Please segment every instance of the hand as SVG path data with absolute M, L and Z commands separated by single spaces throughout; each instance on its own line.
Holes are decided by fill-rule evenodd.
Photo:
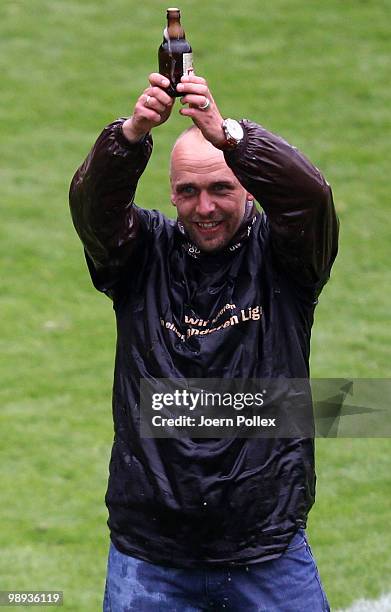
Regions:
M 132 116 L 124 122 L 122 127 L 124 135 L 131 142 L 137 142 L 146 134 L 156 127 L 167 121 L 171 113 L 175 100 L 164 91 L 170 84 L 169 80 L 158 73 L 151 73 L 149 77 L 150 86 L 146 88 L 136 102 Z
M 191 117 L 193 121 L 201 131 L 205 139 L 209 141 L 218 148 L 222 148 L 225 144 L 226 140 L 222 127 L 223 118 L 215 102 L 205 79 L 194 74 L 183 75 L 180 82 L 177 86 L 177 91 L 184 94 L 180 101 L 183 106 L 187 104 L 190 106 L 180 109 L 180 115 Z M 201 108 L 206 105 L 206 108 Z

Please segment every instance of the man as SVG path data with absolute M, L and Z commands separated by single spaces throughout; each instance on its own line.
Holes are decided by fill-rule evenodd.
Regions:
M 224 120 L 204 79 L 195 75 L 184 76 L 177 90 L 182 94 L 180 114 L 192 119 L 194 127 L 180 136 L 173 149 L 171 163 L 172 201 L 177 210 L 177 223 L 157 212 L 136 207 L 133 203 L 137 183 L 146 166 L 153 147 L 150 132 L 169 118 L 174 102 L 165 91 L 169 82 L 156 73 L 149 76 L 150 85 L 140 96 L 130 118 L 114 122 L 104 130 L 74 178 L 69 193 L 74 224 L 82 241 L 94 286 L 112 299 L 117 320 L 117 345 L 113 395 L 114 440 L 106 499 L 111 539 L 104 610 L 206 610 L 313 612 L 329 609 L 304 532 L 308 512 L 314 502 L 315 486 L 313 439 L 305 438 L 148 439 L 140 435 L 140 380 L 204 378 L 245 379 L 308 378 L 309 344 L 314 309 L 336 254 L 338 226 L 330 188 L 318 170 L 292 146 L 254 122 Z M 254 199 L 259 201 L 265 213 L 256 211 Z

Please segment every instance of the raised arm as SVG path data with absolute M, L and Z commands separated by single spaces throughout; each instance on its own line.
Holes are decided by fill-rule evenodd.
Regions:
M 152 138 L 147 136 L 137 143 L 131 144 L 124 135 L 122 129 L 125 120 L 121 119 L 107 126 L 100 135 L 86 159 L 74 175 L 70 189 L 70 204 L 73 222 L 87 253 L 97 269 L 118 263 L 127 256 L 138 229 L 137 219 L 134 213 L 133 201 L 138 180 L 146 166 L 152 150 Z
M 72 218 L 77 232 L 84 246 L 88 265 L 95 285 L 100 290 L 110 293 L 110 287 L 114 285 L 124 264 L 128 259 L 145 229 L 133 201 L 138 181 L 146 166 L 152 151 L 152 139 L 149 133 L 155 127 L 166 121 L 172 111 L 173 99 L 161 88 L 169 86 L 169 81 L 160 75 L 154 73 L 149 76 L 150 86 L 139 96 L 131 118 L 118 120 L 106 127 L 100 135 L 86 159 L 76 172 L 70 185 L 70 203 Z
M 272 246 L 279 264 L 300 284 L 322 287 L 329 277 L 331 266 L 337 253 L 338 235 L 338 222 L 335 210 L 330 186 L 316 167 L 302 154 L 284 140 L 255 123 L 245 120 L 241 122 L 244 129 L 244 140 L 236 149 L 225 153 L 226 161 L 241 183 L 260 203 L 266 214 L 270 227 Z
M 241 122 L 244 133 L 243 141 L 234 148 L 225 148 L 226 139 L 222 127 L 222 117 L 205 80 L 194 75 L 183 77 L 178 89 L 184 93 L 181 103 L 190 105 L 180 111 L 184 115 L 189 116 L 213 145 L 224 150 L 225 160 L 244 188 L 256 198 L 264 209 L 269 223 L 271 242 L 277 265 L 286 271 L 299 285 L 312 287 L 318 294 L 327 279 L 337 252 L 338 224 L 330 187 L 319 171 L 307 158 L 281 138 L 255 123 L 245 120 Z M 211 101 L 204 111 L 206 100 Z

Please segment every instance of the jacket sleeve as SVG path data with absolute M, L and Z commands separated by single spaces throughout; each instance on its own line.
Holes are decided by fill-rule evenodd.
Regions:
M 141 240 L 145 231 L 141 217 L 133 203 L 137 183 L 147 164 L 152 151 L 152 138 L 148 135 L 138 143 L 132 144 L 123 136 L 122 125 L 125 119 L 120 119 L 107 126 L 102 132 L 85 160 L 75 173 L 71 183 L 69 196 L 72 219 L 76 230 L 84 246 L 86 259 L 93 282 L 96 288 L 110 295 L 112 287 L 116 284 L 124 264 Z
M 330 186 L 316 167 L 311 164 L 299 151 L 284 140 L 256 124 L 244 119 L 241 123 L 246 133 L 243 142 L 234 150 L 225 152 L 225 159 L 240 182 L 255 198 L 265 211 L 269 226 L 271 244 L 274 256 L 278 264 L 298 285 L 314 288 L 318 295 L 329 277 L 332 264 L 337 254 L 338 234 L 338 221 L 335 210 Z

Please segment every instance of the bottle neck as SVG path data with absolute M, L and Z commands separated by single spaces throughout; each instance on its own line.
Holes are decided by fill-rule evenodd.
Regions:
M 167 12 L 167 32 L 170 39 L 185 39 L 185 33 L 181 25 L 180 20 L 180 14 L 178 10 L 174 12 Z

